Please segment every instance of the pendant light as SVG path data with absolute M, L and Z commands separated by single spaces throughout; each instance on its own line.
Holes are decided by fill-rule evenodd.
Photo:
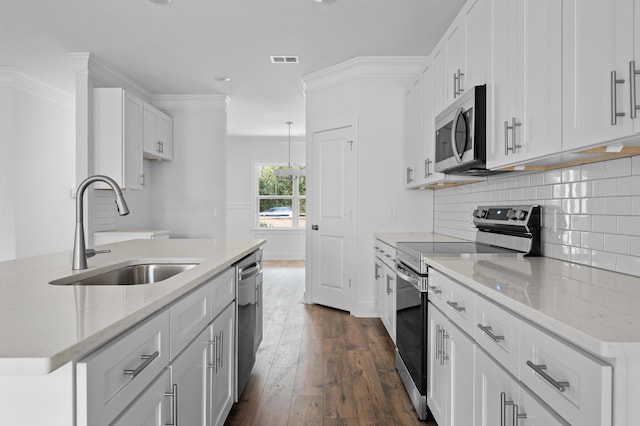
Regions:
M 285 169 L 278 169 L 274 170 L 274 175 L 277 177 L 296 177 L 305 175 L 305 169 L 293 168 L 291 165 L 291 126 L 294 122 L 289 121 L 284 124 L 288 124 L 288 155 L 289 153 L 288 162 L 288 167 Z

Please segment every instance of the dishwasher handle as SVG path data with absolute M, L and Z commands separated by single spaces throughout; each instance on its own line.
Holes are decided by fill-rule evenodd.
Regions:
M 257 262 L 250 266 L 251 267 L 243 268 L 238 270 L 238 277 L 239 281 L 242 281 L 253 277 L 259 275 L 262 271 L 262 264 Z

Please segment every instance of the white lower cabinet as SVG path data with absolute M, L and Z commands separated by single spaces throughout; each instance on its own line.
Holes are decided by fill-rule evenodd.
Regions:
M 475 426 L 542 426 L 565 425 L 570 424 L 563 420 L 531 394 L 482 350 L 478 348 L 475 355 L 475 416 Z
M 427 395 L 427 403 L 439 426 L 464 426 L 473 425 L 473 398 L 473 388 L 474 342 L 435 307 L 430 303 L 428 313 L 428 328 L 429 332 L 428 351 L 429 355 L 428 370 L 429 383 Z
M 395 249 L 382 241 L 376 240 L 374 246 L 374 251 L 376 252 L 375 265 L 375 281 L 378 293 L 378 302 L 379 316 L 393 341 L 395 342 L 396 338 L 396 278 L 394 266 L 395 258 Z
M 212 323 L 208 328 L 210 346 L 209 361 L 209 373 L 211 394 L 208 399 L 210 404 L 209 409 L 210 415 L 208 425 L 223 425 L 230 411 L 234 401 L 235 371 L 235 329 L 234 325 L 235 311 L 235 304 L 231 303 Z M 187 422 L 182 424 L 196 424 Z
M 155 381 L 154 383 L 144 390 L 134 403 L 117 419 L 111 424 L 114 426 L 129 426 L 133 425 L 152 426 L 172 424 L 171 419 L 173 409 L 172 402 L 167 394 L 167 389 L 170 388 L 170 372 L 166 369 Z

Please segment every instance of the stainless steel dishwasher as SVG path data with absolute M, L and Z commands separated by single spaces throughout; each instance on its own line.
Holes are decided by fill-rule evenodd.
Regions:
M 236 400 L 239 399 L 249 379 L 255 360 L 257 350 L 262 340 L 263 316 L 262 296 L 263 270 L 262 258 L 263 254 L 262 249 L 258 250 L 236 263 L 237 283 L 236 297 L 237 301 L 237 319 L 236 323 L 238 364 L 237 373 L 237 391 Z

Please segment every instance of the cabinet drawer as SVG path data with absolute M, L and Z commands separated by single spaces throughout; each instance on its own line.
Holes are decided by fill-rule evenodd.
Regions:
M 433 303 L 447 315 L 451 321 L 457 325 L 467 333 L 473 337 L 474 330 L 475 293 L 448 277 L 430 268 L 429 273 L 429 284 L 430 290 L 429 297 L 433 296 Z
M 480 296 L 476 297 L 476 311 L 474 335 L 477 342 L 482 347 L 505 368 L 515 376 L 518 377 L 518 372 L 520 332 L 520 325 L 521 321 L 511 313 Z
M 169 357 L 169 312 L 165 310 L 84 358 L 76 364 L 77 399 L 78 425 L 109 425 L 167 365 Z
M 118 426 L 141 425 L 147 424 L 156 425 L 165 425 L 169 423 L 171 411 L 169 406 L 171 399 L 167 395 L 171 389 L 171 384 L 169 370 L 165 370 L 152 385 L 145 389 L 142 393 L 111 426 Z
M 428 300 L 444 312 L 446 309 L 446 301 L 450 295 L 451 289 L 451 284 L 450 279 L 434 269 L 429 269 L 428 274 Z
M 374 247 L 375 255 L 379 258 L 390 267 L 394 267 L 396 258 L 396 249 L 393 247 L 385 243 L 380 240 L 376 239 L 374 243 Z
M 211 280 L 205 284 L 188 294 L 170 307 L 170 336 L 171 360 L 175 359 L 178 354 L 201 332 L 213 318 Z
M 212 317 L 214 318 L 218 316 L 231 301 L 235 300 L 236 284 L 236 275 L 235 268 L 229 268 L 227 271 L 215 277 L 212 281 L 212 292 L 213 296 L 212 301 Z
M 573 425 L 590 426 L 610 426 L 612 422 L 612 367 L 605 363 L 573 347 L 522 321 L 521 328 L 520 380 L 559 414 Z

